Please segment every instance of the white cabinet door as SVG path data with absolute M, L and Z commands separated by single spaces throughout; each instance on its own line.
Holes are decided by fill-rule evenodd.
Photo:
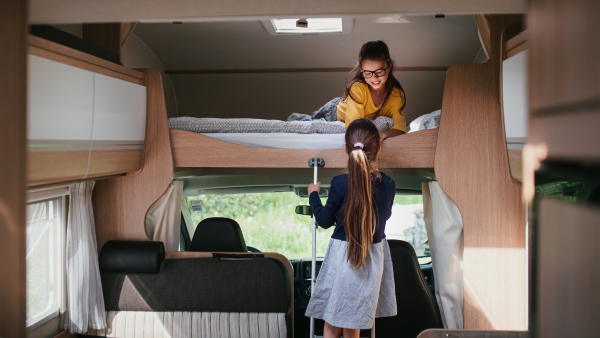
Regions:
M 146 87 L 121 80 L 98 74 L 94 74 L 94 94 L 93 149 L 101 150 L 118 149 L 129 149 L 142 148 L 145 137 L 146 113 Z
M 28 54 L 28 137 L 30 145 L 30 151 L 83 150 L 89 150 L 92 134 L 94 81 L 92 72 L 87 71 L 57 62 Z

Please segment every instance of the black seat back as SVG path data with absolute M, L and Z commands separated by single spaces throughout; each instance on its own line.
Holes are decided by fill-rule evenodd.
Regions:
M 151 330 L 143 336 L 152 336 L 155 329 L 160 331 L 163 326 L 168 328 L 187 327 L 184 331 L 193 336 L 220 336 L 217 330 L 247 332 L 256 337 L 290 337 L 293 329 L 293 295 L 291 287 L 291 266 L 284 256 L 273 253 L 262 253 L 258 254 L 244 253 L 165 252 L 162 242 L 151 242 L 109 241 L 104 245 L 99 258 L 104 301 L 107 314 L 107 329 L 97 334 L 94 329 L 90 335 L 103 336 L 109 334 L 120 337 L 130 330 Z M 145 319 L 151 320 L 162 325 L 149 325 Z M 187 335 L 172 333 L 183 337 Z M 156 314 L 148 316 L 152 312 Z
M 377 318 L 375 322 L 375 333 L 378 338 L 415 338 L 424 330 L 434 328 L 444 328 L 437 301 L 426 280 L 420 268 L 414 249 L 409 243 L 399 240 L 388 240 L 393 264 L 397 307 L 398 311 L 398 316 Z M 370 336 L 367 331 L 360 336 L 366 335 Z
M 240 226 L 235 220 L 227 218 L 215 217 L 202 220 L 197 226 L 188 251 L 205 252 L 248 252 Z

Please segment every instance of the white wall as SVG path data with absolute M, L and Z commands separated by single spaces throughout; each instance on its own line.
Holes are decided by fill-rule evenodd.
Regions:
M 170 80 L 164 72 L 164 67 L 151 50 L 136 36 L 132 34 L 122 49 L 121 60 L 124 66 L 131 68 L 152 68 L 158 70 L 161 74 L 165 96 L 167 112 L 169 117 L 177 117 L 177 104 L 174 89 Z

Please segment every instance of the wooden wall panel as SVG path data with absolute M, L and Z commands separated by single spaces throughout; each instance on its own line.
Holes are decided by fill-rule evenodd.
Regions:
M 173 173 L 173 161 L 170 144 L 169 133 L 164 95 L 160 73 L 152 69 L 146 69 L 142 71 L 145 75 L 147 90 L 147 108 L 146 137 L 144 153 L 144 165 L 139 172 L 123 177 L 110 178 L 96 183 L 92 199 L 94 210 L 98 247 L 99 251 L 106 241 L 113 239 L 122 240 L 148 240 L 145 230 L 145 216 L 150 206 L 163 195 L 170 183 Z
M 531 5 L 531 12 L 529 20 L 530 32 L 530 104 L 532 116 L 540 116 L 558 113 L 560 109 L 566 113 L 571 113 L 587 106 L 593 106 L 597 110 L 600 106 L 600 30 L 597 19 L 600 12 L 600 1 L 594 0 L 532 0 Z M 569 130 L 565 133 L 577 132 Z
M 600 135 L 596 127 L 600 117 L 600 26 L 597 21 L 597 16 L 600 11 L 600 0 L 550 0 L 546 1 L 534 0 L 531 4 L 531 13 L 529 23 L 530 89 L 530 132 L 529 143 L 547 148 L 549 160 L 582 161 L 600 163 Z
M 0 337 L 26 337 L 25 323 L 26 315 L 26 264 L 25 253 L 26 247 L 25 236 L 26 217 L 25 212 L 26 197 L 25 193 L 26 173 L 26 59 L 27 1 L 23 0 L 0 1 L 0 93 L 0 258 L 0 270 L 2 274 L 0 281 Z
M 567 337 L 594 337 L 598 335 L 598 318 L 600 318 L 600 271 L 597 260 L 600 255 L 600 247 L 597 242 L 600 237 L 600 209 L 552 199 L 542 199 L 539 203 L 539 216 L 536 236 L 538 240 L 537 269 L 537 279 L 540 283 L 536 290 L 537 298 L 538 325 L 535 329 L 536 337 L 552 338 Z
M 532 0 L 529 24 L 530 88 L 530 131 L 529 144 L 526 150 L 524 174 L 528 200 L 533 200 L 535 183 L 534 174 L 544 160 L 558 161 L 583 166 L 600 163 L 600 134 L 597 129 L 600 118 L 600 28 L 596 18 L 600 10 L 600 2 L 595 0 Z M 530 299 L 533 305 L 530 315 L 530 326 L 535 337 L 573 337 L 596 336 L 599 298 L 597 281 L 600 275 L 598 265 L 594 258 L 598 256 L 597 244 L 599 215 L 598 209 L 549 200 L 541 200 L 537 211 L 536 242 L 532 270 L 535 278 L 530 285 Z
M 171 129 L 170 133 L 175 167 L 185 167 L 208 168 L 212 167 L 233 168 L 307 168 L 309 158 L 317 156 L 324 159 L 326 163 L 326 168 L 346 168 L 348 155 L 344 153 L 343 148 L 335 149 L 294 149 L 296 150 L 262 148 L 239 145 L 219 140 L 203 135 L 191 132 Z M 436 146 L 438 130 L 433 129 L 406 134 L 386 140 L 383 143 L 380 159 L 384 168 L 432 168 Z M 293 156 L 289 152 L 293 150 Z
M 457 205 L 462 215 L 464 224 L 464 254 L 463 258 L 464 284 L 464 328 L 482 330 L 526 330 L 527 306 L 526 288 L 525 211 L 521 198 L 520 186 L 510 176 L 502 111 L 500 104 L 500 83 L 499 74 L 501 61 L 500 44 L 501 31 L 510 23 L 519 20 L 519 17 L 501 16 L 491 16 L 490 24 L 491 38 L 491 58 L 486 64 L 460 65 L 451 66 L 447 74 L 435 160 L 435 172 L 442 189 Z
M 93 24 L 82 24 L 82 35 L 83 39 L 91 42 L 99 46 L 120 54 L 121 50 L 121 23 L 95 23 Z

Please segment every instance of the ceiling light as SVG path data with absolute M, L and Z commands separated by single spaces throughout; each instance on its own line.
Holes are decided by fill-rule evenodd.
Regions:
M 343 33 L 343 29 L 342 18 L 310 18 L 306 19 L 272 19 L 271 21 L 277 35 L 278 34 L 298 34 L 339 33 Z

